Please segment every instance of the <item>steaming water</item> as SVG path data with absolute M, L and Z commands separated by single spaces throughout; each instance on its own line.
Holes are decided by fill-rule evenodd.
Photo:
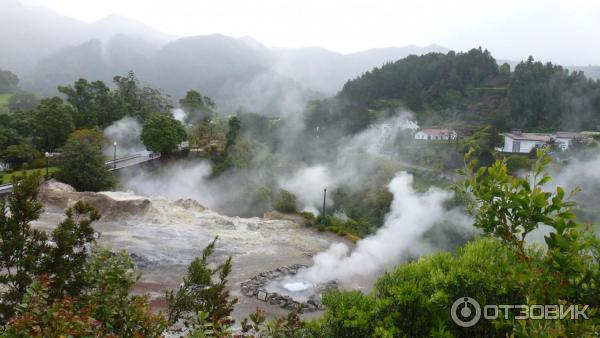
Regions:
M 259 306 L 272 315 L 282 315 L 284 310 L 242 295 L 239 289 L 239 283 L 263 271 L 273 269 L 285 265 L 310 263 L 312 255 L 325 249 L 334 242 L 342 241 L 339 237 L 329 234 L 323 234 L 288 221 L 268 220 L 252 218 L 227 217 L 205 209 L 193 201 L 175 201 L 160 197 L 152 197 L 148 198 L 124 192 L 104 192 L 117 202 L 115 210 L 124 210 L 123 216 L 111 219 L 102 219 L 94 225 L 95 230 L 100 233 L 99 244 L 113 250 L 125 249 L 131 254 L 141 256 L 143 261 L 140 265 L 143 274 L 135 292 L 150 293 L 153 300 L 160 299 L 166 289 L 175 288 L 180 284 L 189 264 L 215 236 L 219 237 L 216 247 L 215 255 L 211 258 L 214 263 L 220 262 L 232 255 L 233 268 L 229 278 L 232 295 L 240 298 L 233 317 L 242 318 L 252 312 Z M 33 227 L 51 230 L 64 218 L 64 210 L 48 206 L 38 221 L 34 222 Z M 150 200 L 150 207 L 144 212 L 131 217 L 127 211 L 127 203 L 138 203 L 145 199 Z
M 295 282 L 291 282 L 282 284 L 284 288 L 292 292 L 296 292 L 306 290 L 314 286 L 314 285 L 308 282 L 299 281 Z
M 314 296 L 316 291 L 316 285 L 312 283 L 305 281 L 301 281 L 294 279 L 294 277 L 287 276 L 282 280 L 274 280 L 268 284 L 267 284 L 266 288 L 267 292 L 272 293 L 277 293 L 281 295 L 288 296 L 299 302 L 305 302 L 309 300 L 311 296 Z

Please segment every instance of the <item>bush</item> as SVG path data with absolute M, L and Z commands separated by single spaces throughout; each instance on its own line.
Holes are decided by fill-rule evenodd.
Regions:
M 288 213 L 292 213 L 296 212 L 296 196 L 287 190 L 281 189 L 276 195 L 273 201 L 272 205 L 274 209 L 280 212 Z
M 323 299 L 326 309 L 324 317 L 318 321 L 323 336 L 340 337 L 400 336 L 417 337 L 431 336 L 440 325 L 451 329 L 455 336 L 502 336 L 509 331 L 505 328 L 496 328 L 492 322 L 481 320 L 479 324 L 467 329 L 462 329 L 453 323 L 450 314 L 450 307 L 455 300 L 466 295 L 486 304 L 519 304 L 526 301 L 521 288 L 525 286 L 518 279 L 529 272 L 529 267 L 524 262 L 520 261 L 515 253 L 498 241 L 490 239 L 481 239 L 458 250 L 455 257 L 448 253 L 440 253 L 422 258 L 415 262 L 404 264 L 379 278 L 371 294 L 365 295 L 360 292 L 338 292 L 326 294 Z
M 529 157 L 525 155 L 511 155 L 506 158 L 506 162 L 508 170 L 513 173 L 517 172 L 521 170 L 527 170 L 531 168 L 531 161 Z
M 62 149 L 57 176 L 58 179 L 72 186 L 79 191 L 97 191 L 106 190 L 112 188 L 116 182 L 111 172 L 108 171 L 102 151 L 100 143 L 87 138 L 78 137 L 81 134 L 73 134 L 67 143 Z

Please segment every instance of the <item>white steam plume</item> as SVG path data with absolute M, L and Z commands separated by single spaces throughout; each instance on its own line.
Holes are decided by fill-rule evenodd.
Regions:
M 187 113 L 185 111 L 180 108 L 176 108 L 172 110 L 172 114 L 174 118 L 183 124 L 187 123 L 185 121 L 187 117 Z
M 331 176 L 329 169 L 323 165 L 315 165 L 315 166 L 303 168 L 300 169 L 290 176 L 282 179 L 278 182 L 280 187 L 293 193 L 297 198 L 297 203 L 301 210 L 314 212 L 318 206 L 322 203 L 323 197 L 323 191 L 324 187 L 329 187 L 331 192 L 334 187 L 332 186 L 334 181 Z M 328 203 L 331 205 L 332 201 L 328 199 Z
M 142 125 L 135 119 L 131 117 L 125 117 L 115 122 L 104 130 L 104 136 L 108 143 L 103 152 L 108 155 L 113 155 L 113 142 L 117 141 L 117 151 L 119 157 L 132 154 L 146 151 L 145 147 L 140 140 L 140 136 L 142 129 Z
M 368 276 L 376 274 L 385 268 L 397 263 L 419 243 L 424 233 L 435 225 L 452 217 L 451 212 L 444 209 L 443 202 L 450 197 L 451 193 L 434 187 L 422 194 L 416 192 L 411 185 L 413 176 L 405 172 L 399 172 L 388 186 L 394 197 L 390 211 L 386 216 L 385 224 L 372 236 L 363 239 L 358 242 L 356 247 L 350 254 L 348 246 L 342 243 L 333 244 L 328 250 L 313 257 L 314 265 L 298 273 L 293 279 L 305 280 L 314 283 L 321 283 L 331 280 L 345 280 L 358 276 Z

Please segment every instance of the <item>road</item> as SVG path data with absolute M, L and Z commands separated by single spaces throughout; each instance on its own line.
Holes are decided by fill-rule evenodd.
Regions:
M 149 152 L 145 152 L 141 153 L 125 156 L 114 161 L 109 161 L 104 163 L 109 167 L 109 171 L 119 170 L 124 168 L 134 166 L 146 162 L 157 159 L 161 156 L 159 155 L 154 155 Z M 0 185 L 0 196 L 7 195 L 12 191 L 13 185 L 11 184 Z M 114 163 L 117 163 L 115 168 Z
M 160 155 L 154 155 L 149 152 L 144 152 L 142 153 L 134 154 L 120 158 L 116 160 L 116 166 L 114 166 L 114 161 L 109 161 L 105 163 L 110 169 L 110 171 L 122 169 L 128 167 L 134 166 L 148 161 L 154 160 L 160 157 Z

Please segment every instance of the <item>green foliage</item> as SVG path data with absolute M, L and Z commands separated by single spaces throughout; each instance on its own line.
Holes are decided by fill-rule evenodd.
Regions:
M 0 200 L 0 271 L 0 281 L 8 290 L 1 295 L 0 313 L 4 322 L 14 313 L 15 307 L 20 301 L 26 290 L 36 276 L 41 274 L 44 263 L 41 258 L 50 250 L 46 242 L 48 238 L 46 234 L 36 229 L 32 229 L 30 223 L 38 218 L 42 211 L 42 205 L 35 198 L 39 181 L 39 175 L 34 174 L 27 176 L 20 180 L 13 179 L 13 192 L 5 199 Z
M 229 299 L 229 292 L 226 287 L 227 281 L 227 277 L 231 270 L 231 257 L 214 268 L 209 267 L 208 262 L 209 257 L 214 253 L 217 237 L 208 246 L 203 249 L 202 256 L 193 260 L 188 268 L 187 276 L 184 278 L 182 286 L 175 292 L 169 290 L 166 295 L 169 322 L 174 323 L 179 320 L 183 320 L 186 326 L 194 329 L 194 320 L 199 312 L 204 312 L 208 314 L 208 320 L 214 328 L 219 327 L 226 327 L 234 322 L 230 316 L 237 299 Z M 212 279 L 216 277 L 216 282 Z
M 403 264 L 379 278 L 370 294 L 365 295 L 358 291 L 329 293 L 322 298 L 326 308 L 323 318 L 317 321 L 321 336 L 330 337 L 397 337 L 401 336 L 416 337 L 430 336 L 441 327 L 446 327 L 455 336 L 502 336 L 507 332 L 506 328 L 495 328 L 494 324 L 483 320 L 472 328 L 462 329 L 454 324 L 450 316 L 450 307 L 455 300 L 466 295 L 486 304 L 517 304 L 524 301 L 522 289 L 524 285 L 518 280 L 527 274 L 529 269 L 511 250 L 495 240 L 481 239 L 457 250 L 454 256 L 449 253 L 440 253 L 421 258 L 417 261 Z
M 17 315 L 10 322 L 5 331 L 0 336 L 5 337 L 17 338 L 36 337 L 63 337 L 67 334 L 71 336 L 96 337 L 104 337 L 101 325 L 89 315 L 87 309 L 82 309 L 77 307 L 73 298 L 69 297 L 53 300 L 49 295 L 51 286 L 51 282 L 46 274 L 39 281 L 35 281 L 27 291 L 21 303 L 17 309 Z
M 13 73 L 7 70 L 1 70 L 0 68 L 0 94 L 7 93 L 12 93 L 16 88 L 19 82 L 19 78 Z
M 181 108 L 187 113 L 186 119 L 186 123 L 190 123 L 194 124 L 203 121 L 207 121 L 211 120 L 215 112 L 216 106 L 213 100 L 209 96 L 204 96 L 200 93 L 194 90 L 189 90 L 184 98 L 180 99 L 179 104 L 180 102 Z
M 93 221 L 97 221 L 100 217 L 98 211 L 89 205 L 79 201 L 66 211 L 67 218 L 54 229 L 51 236 L 54 245 L 47 256 L 44 271 L 48 272 L 52 272 L 52 290 L 51 295 L 55 298 L 60 298 L 64 295 L 78 296 L 85 285 L 84 280 L 84 270 L 89 254 L 89 245 L 94 242 L 94 230 L 91 225 Z
M 486 233 L 491 234 L 517 249 L 519 253 L 525 257 L 525 236 L 543 224 L 553 227 L 560 236 L 568 229 L 576 228 L 578 224 L 573 220 L 575 216 L 572 210 L 574 202 L 565 200 L 565 193 L 563 189 L 558 187 L 555 193 L 543 191 L 543 186 L 552 179 L 543 169 L 552 161 L 540 148 L 537 153 L 537 159 L 532 168 L 532 175 L 524 178 L 509 175 L 505 161 L 496 161 L 491 167 L 483 167 L 475 170 L 477 160 L 470 160 L 471 151 L 466 155 L 467 165 L 463 172 L 465 176 L 464 187 L 474 198 L 471 211 L 476 215 L 475 227 L 482 229 Z
M 73 186 L 76 189 L 80 191 L 94 191 L 107 190 L 115 185 L 115 180 L 111 172 L 108 171 L 102 151 L 102 145 L 92 133 L 79 132 L 72 135 L 67 143 L 61 150 L 61 156 L 59 162 L 59 170 L 56 175 L 58 179 Z
M 6 124 L 8 128 L 14 130 L 20 137 L 24 137 L 28 138 L 33 136 L 33 130 L 32 126 L 34 125 L 35 111 L 18 110 L 11 112 L 8 116 L 8 120 Z
M 460 152 L 464 155 L 471 149 L 473 149 L 472 156 L 478 160 L 478 164 L 482 166 L 489 166 L 495 162 L 495 148 L 503 143 L 503 139 L 495 129 L 490 126 L 487 126 L 477 131 L 473 135 L 464 138 L 460 140 Z
M 115 93 L 114 93 L 101 81 L 88 82 L 86 79 L 79 79 L 71 86 L 59 86 L 58 91 L 66 96 L 66 101 L 70 103 L 74 109 L 73 116 L 76 129 L 85 128 L 90 128 L 97 126 L 104 128 L 124 116 L 125 112 Z
M 296 196 L 287 190 L 281 189 L 275 196 L 273 200 L 272 205 L 273 209 L 281 212 L 290 213 L 296 212 L 297 208 L 296 205 Z
M 455 255 L 440 253 L 422 257 L 417 261 L 403 264 L 378 279 L 371 293 L 365 295 L 359 292 L 338 292 L 326 294 L 323 299 L 326 309 L 324 317 L 307 325 L 315 336 L 334 337 L 396 337 L 400 336 L 417 337 L 530 336 L 543 337 L 566 336 L 594 336 L 600 322 L 598 315 L 600 283 L 600 242 L 596 235 L 575 222 L 572 210 L 574 206 L 559 186 L 555 193 L 543 191 L 543 187 L 551 178 L 543 172 L 550 159 L 547 155 L 539 150 L 531 177 L 523 178 L 509 176 L 504 162 L 498 161 L 489 167 L 476 168 L 476 160 L 469 161 L 463 173 L 467 176 L 462 188 L 457 190 L 464 195 L 469 195 L 476 226 L 488 235 L 458 249 Z M 483 319 L 468 329 L 454 324 L 450 316 L 450 307 L 455 300 L 465 296 L 473 297 L 481 304 L 585 304 L 591 306 L 587 313 L 589 320 L 516 320 L 514 312 L 508 312 L 508 319 L 501 318 L 494 322 Z M 547 250 L 535 245 L 527 246 L 525 240 L 527 234 L 537 229 L 542 224 L 554 229 L 545 238 Z
M 18 144 L 9 146 L 2 152 L 1 156 L 2 160 L 8 164 L 11 168 L 15 169 L 19 168 L 24 164 L 33 160 L 40 157 L 40 153 L 30 144 L 26 142 L 23 142 Z
M 152 313 L 147 296 L 130 295 L 131 288 L 139 279 L 139 275 L 133 271 L 133 264 L 129 256 L 124 250 L 115 254 L 105 250 L 101 250 L 94 253 L 85 266 L 83 276 L 85 287 L 78 301 L 81 306 L 87 308 L 91 316 L 103 325 L 106 331 L 121 337 L 160 337 L 168 326 L 166 318 L 160 313 L 156 314 Z
M 510 173 L 517 173 L 518 171 L 525 170 L 529 170 L 531 167 L 531 160 L 527 157 L 529 156 L 519 155 L 511 155 L 506 158 L 506 164 L 507 168 Z
M 10 96 L 7 102 L 8 109 L 12 112 L 19 110 L 32 110 L 36 108 L 40 102 L 38 97 L 31 93 L 22 91 L 18 91 L 18 92 Z
M 172 115 L 159 113 L 153 113 L 145 122 L 140 137 L 146 148 L 152 151 L 167 155 L 173 153 L 178 149 L 178 145 L 185 140 L 186 136 L 185 130 L 179 121 L 176 120 Z
M 241 128 L 241 124 L 240 120 L 236 117 L 233 117 L 229 119 L 228 124 L 228 131 L 226 135 L 226 142 L 224 151 L 226 155 L 232 147 L 234 146 L 239 134 Z
M 600 99 L 600 82 L 587 79 L 583 73 L 575 71 L 571 73 L 559 66 L 548 63 L 544 64 L 530 57 L 517 65 L 511 77 L 508 89 L 508 101 L 510 109 L 510 117 L 512 125 L 531 130 L 555 130 L 559 128 L 588 129 L 598 129 L 597 119 L 600 115 L 600 106 L 593 104 Z
M 162 337 L 168 323 L 162 314 L 153 314 L 150 310 L 148 300 L 145 296 L 132 296 L 128 293 L 138 277 L 132 271 L 133 266 L 129 257 L 124 251 L 116 255 L 106 251 L 95 252 L 86 263 L 82 272 L 85 287 L 80 297 L 65 296 L 58 298 L 52 298 L 53 280 L 45 274 L 31 284 L 17 310 L 17 314 L 9 322 L 2 337 L 24 337 L 37 336 L 54 337 L 73 336 L 96 337 Z
M 368 105 L 378 99 L 385 98 L 391 98 L 404 100 L 412 110 L 421 110 L 425 104 L 431 104 L 437 100 L 441 100 L 447 103 L 459 102 L 461 97 L 467 95 L 467 89 L 471 86 L 477 86 L 498 74 L 498 68 L 495 61 L 487 50 L 471 49 L 466 53 L 459 53 L 449 52 L 448 54 L 432 53 L 421 56 L 412 55 L 400 60 L 369 71 L 357 79 L 349 81 L 345 84 L 341 93 L 343 97 L 355 100 L 364 105 Z M 453 99 L 447 100 L 450 95 Z
M 62 99 L 55 97 L 54 98 L 42 100 L 36 111 L 34 118 L 34 125 L 33 140 L 39 150 L 53 152 L 64 145 L 70 135 L 75 129 L 72 116 L 75 114 L 72 107 L 63 103 Z
M 117 88 L 115 95 L 117 96 L 119 104 L 125 115 L 135 117 L 143 121 L 150 117 L 154 112 L 168 113 L 172 107 L 170 101 L 169 97 L 165 97 L 156 89 L 149 87 L 140 87 L 139 82 L 132 70 L 125 76 L 114 76 L 113 81 Z

